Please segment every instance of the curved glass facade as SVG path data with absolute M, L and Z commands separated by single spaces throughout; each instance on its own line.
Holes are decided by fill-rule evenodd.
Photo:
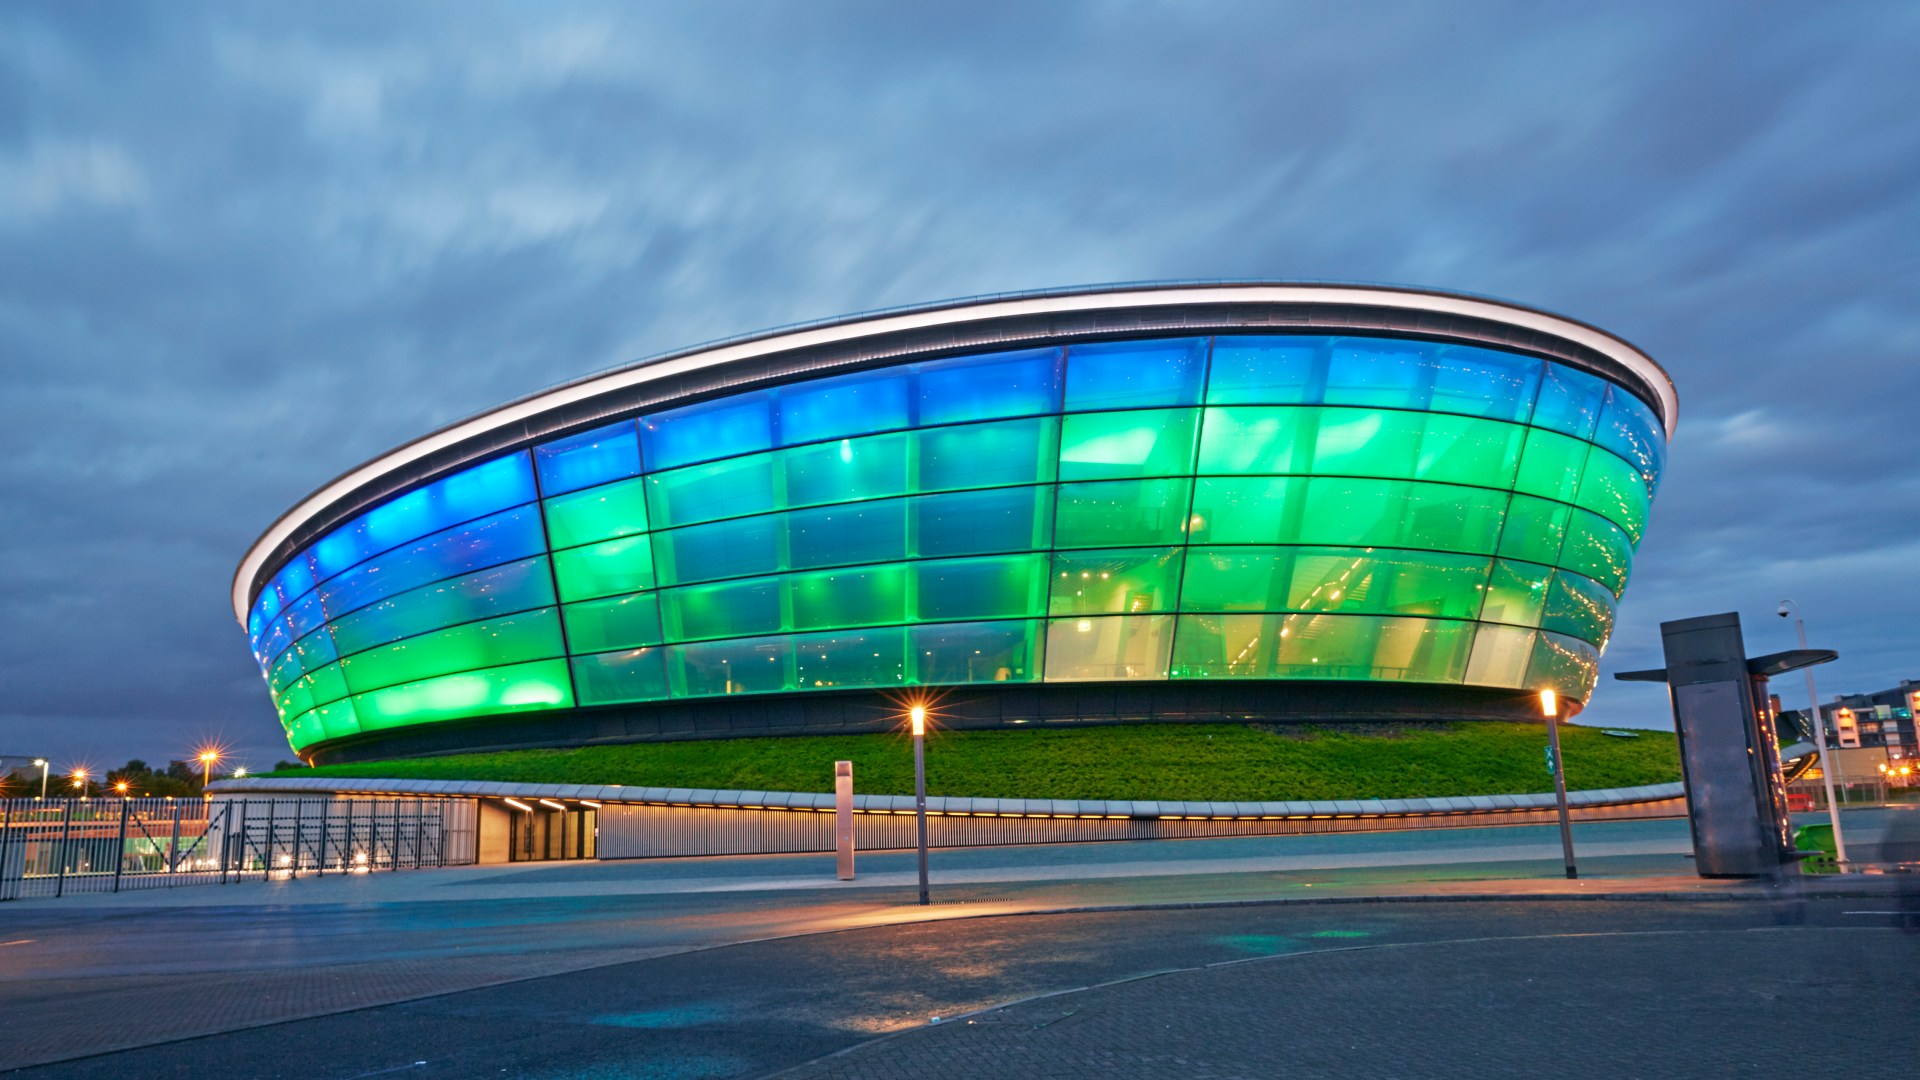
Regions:
M 1665 434 L 1652 409 L 1621 387 L 1564 365 L 1480 347 L 1360 336 L 1222 336 L 1099 343 L 964 356 L 802 381 L 640 416 L 473 466 L 378 506 L 325 535 L 276 572 L 251 607 L 250 639 L 293 747 L 416 724 L 532 711 L 725 695 L 989 683 L 1211 679 L 1358 680 L 1589 692 L 1664 462 Z

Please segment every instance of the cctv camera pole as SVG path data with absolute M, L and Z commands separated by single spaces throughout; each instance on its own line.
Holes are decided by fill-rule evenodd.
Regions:
M 1819 705 L 1812 665 L 1803 668 L 1809 700 L 1810 717 L 1818 753 L 1827 805 L 1835 846 L 1836 862 L 1840 870 L 1844 872 L 1848 862 L 1846 855 L 1824 728 L 1824 722 Z M 1795 623 L 1799 646 L 1804 651 L 1807 647 L 1804 620 L 1798 617 L 1798 605 L 1793 600 L 1782 601 L 1779 613 L 1784 616 L 1790 607 L 1795 614 Z

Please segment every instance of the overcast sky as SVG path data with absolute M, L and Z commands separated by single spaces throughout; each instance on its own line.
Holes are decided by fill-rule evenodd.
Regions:
M 1659 665 L 1660 620 L 1738 609 L 1753 653 L 1792 646 L 1774 603 L 1792 595 L 1841 662 L 1820 670 L 1823 696 L 1920 679 L 1920 63 L 1920 5 L 1889 4 L 1179 3 L 520 5 L 82 4 L 0 6 L 0 451 L 0 755 L 52 753 L 58 765 L 182 757 L 200 738 L 222 738 L 258 767 L 290 755 L 228 602 L 228 577 L 247 546 L 280 512 L 336 473 L 442 423 L 568 377 L 694 342 L 802 319 L 982 292 L 1159 277 L 1327 278 L 1395 282 L 1492 294 L 1596 323 L 1638 344 L 1671 370 L 1683 405 L 1670 463 L 1588 721 L 1668 725 L 1662 689 L 1611 681 L 1610 671 Z

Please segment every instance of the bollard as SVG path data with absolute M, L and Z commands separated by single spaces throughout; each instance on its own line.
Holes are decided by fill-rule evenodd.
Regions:
M 844 881 L 853 880 L 855 876 L 854 855 L 853 798 L 852 761 L 835 761 L 835 829 L 838 879 Z

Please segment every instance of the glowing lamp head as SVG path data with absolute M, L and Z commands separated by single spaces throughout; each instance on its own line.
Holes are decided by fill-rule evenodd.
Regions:
M 1539 692 L 1539 697 L 1543 716 L 1551 718 L 1558 716 L 1559 706 L 1557 694 L 1553 689 L 1544 689 Z
M 123 780 L 115 784 L 115 790 L 122 795 L 126 794 L 129 790 L 130 786 L 128 782 Z
M 214 750 L 205 750 L 198 755 L 198 759 L 203 763 L 210 764 L 217 762 L 220 756 L 218 752 Z
M 913 705 L 909 712 L 911 727 L 911 733 L 915 736 L 923 736 L 925 731 L 926 711 L 924 705 Z

